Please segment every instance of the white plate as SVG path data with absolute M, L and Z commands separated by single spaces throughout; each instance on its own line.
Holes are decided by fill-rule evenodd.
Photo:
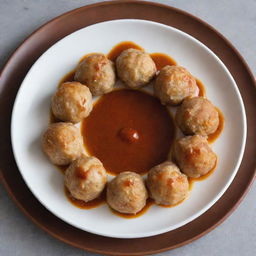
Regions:
M 225 66 L 209 49 L 197 40 L 188 35 L 174 28 L 157 23 L 140 20 L 115 20 L 96 24 L 77 31 L 59 41 L 45 52 L 36 62 L 26 76 L 21 86 L 16 99 L 12 115 L 11 132 L 14 155 L 20 171 L 27 185 L 40 202 L 50 211 L 64 221 L 80 229 L 105 236 L 123 238 L 135 238 L 155 235 L 175 229 L 193 220 L 210 208 L 221 196 L 231 183 L 239 167 L 244 151 L 246 135 L 246 118 L 242 100 L 234 80 Z M 193 75 L 201 80 L 206 88 L 207 97 L 223 112 L 225 119 L 225 128 L 218 140 L 212 146 L 219 157 L 219 162 L 216 170 L 208 179 L 195 183 L 189 197 L 184 203 L 172 208 L 152 207 L 141 217 L 133 219 L 124 219 L 112 214 L 106 205 L 90 210 L 84 210 L 74 207 L 66 198 L 63 191 L 63 176 L 48 160 L 42 152 L 40 142 L 40 136 L 47 126 L 49 119 L 49 113 L 50 99 L 56 88 L 59 81 L 66 73 L 75 68 L 80 58 L 84 55 L 91 52 L 99 52 L 108 53 L 111 48 L 118 43 L 125 40 L 133 41 L 143 47 L 149 52 L 162 52 L 170 55 L 181 65 L 187 68 Z

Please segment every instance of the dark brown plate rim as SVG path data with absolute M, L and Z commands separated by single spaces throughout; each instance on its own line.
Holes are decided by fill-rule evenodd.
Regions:
M 249 188 L 255 176 L 256 163 L 256 159 L 251 159 L 256 148 L 252 143 L 256 137 L 253 128 L 256 124 L 256 109 L 253 105 L 256 94 L 254 78 L 245 61 L 231 43 L 218 32 L 206 23 L 194 16 L 178 9 L 160 4 L 142 1 L 112 1 L 94 4 L 82 7 L 66 13 L 50 21 L 41 27 L 28 37 L 14 53 L 7 62 L 0 75 L 0 97 L 1 101 L 0 106 L 1 120 L 8 123 L 0 129 L 9 137 L 9 132 L 10 118 L 11 109 L 20 83 L 14 88 L 11 96 L 4 99 L 7 82 L 12 79 L 7 76 L 15 71 L 20 70 L 16 66 L 20 58 L 26 61 L 22 55 L 26 48 L 32 46 L 32 52 L 36 51 L 30 43 L 45 32 L 53 25 L 80 13 L 88 13 L 94 9 L 98 11 L 107 7 L 111 7 L 115 12 L 111 14 L 106 14 L 98 17 L 96 23 L 93 16 L 91 23 L 87 20 L 86 26 L 103 21 L 122 18 L 133 18 L 146 19 L 169 25 L 170 25 L 169 17 L 159 15 L 162 14 L 171 14 L 180 18 L 180 20 L 171 25 L 190 34 L 209 47 L 225 64 L 235 79 L 243 98 L 247 114 L 248 128 L 248 133 L 245 155 L 240 170 L 244 165 L 245 160 L 248 169 L 246 178 L 239 171 L 228 190 L 215 205 L 204 214 L 192 222 L 176 230 L 160 235 L 148 238 L 136 239 L 121 239 L 107 238 L 91 234 L 84 232 L 86 241 L 90 240 L 96 240 L 103 243 L 112 243 L 112 248 L 106 249 L 108 244 L 105 245 L 106 248 L 101 249 L 92 242 L 84 245 L 66 237 L 65 228 L 77 234 L 82 234 L 80 231 L 57 219 L 42 206 L 38 202 L 31 194 L 32 202 L 40 206 L 40 215 L 36 217 L 34 212 L 30 212 L 28 205 L 24 205 L 25 199 L 19 196 L 13 185 L 18 184 L 24 189 L 24 194 L 32 193 L 26 187 L 21 177 L 16 177 L 11 180 L 10 170 L 14 167 L 16 172 L 18 171 L 15 163 L 10 162 L 13 158 L 10 142 L 10 138 L 0 138 L 1 145 L 0 149 L 3 156 L 8 156 L 0 164 L 1 171 L 0 176 L 5 187 L 11 197 L 22 211 L 35 223 L 44 230 L 60 240 L 76 247 L 94 252 L 115 255 L 142 255 L 156 253 L 175 248 L 188 243 L 204 235 L 213 229 L 227 218 L 232 213 L 242 200 Z M 19 83 L 23 79 L 30 67 L 41 54 L 43 52 L 61 38 L 79 28 L 71 26 L 70 31 L 64 31 L 64 35 L 60 34 L 49 40 L 49 45 L 43 45 L 38 53 L 34 57 L 30 57 L 29 61 L 17 76 Z M 198 229 L 195 233 L 179 241 L 175 242 L 159 243 L 165 239 L 169 239 L 178 234 L 181 236 L 183 232 L 191 232 L 191 225 L 196 222 Z M 187 24 L 181 20 L 187 18 L 194 22 L 201 29 L 211 33 L 217 42 L 209 40 L 209 34 L 202 39 L 191 24 Z M 152 9 L 150 14 L 146 12 L 143 15 L 135 12 L 131 14 L 124 13 L 124 6 L 127 7 L 137 6 L 138 8 L 143 6 L 146 10 Z M 211 217 L 215 220 L 208 226 L 200 225 L 200 219 L 205 222 L 205 217 L 209 212 L 216 213 L 217 217 Z M 60 222 L 55 229 L 49 226 L 39 217 L 44 214 L 51 217 L 53 222 Z M 228 207 L 223 213 L 218 211 L 218 205 L 224 207 L 221 203 L 225 199 L 229 197 L 232 201 Z M 234 196 L 231 195 L 232 187 L 240 187 L 239 192 Z M 157 243 L 153 247 L 148 245 L 149 241 Z M 241 69 L 245 72 L 238 77 L 237 73 Z M 232 60 L 237 61 L 233 66 L 228 62 Z M 131 249 L 127 250 L 129 245 L 135 246 L 131 252 Z M 124 14 L 115 13 L 117 10 L 122 10 Z M 214 42 L 220 44 L 221 48 L 219 50 L 219 45 L 215 47 Z M 239 176 L 243 176 L 243 181 L 238 181 Z M 118 241 L 123 247 L 115 245 Z M 143 244 L 142 248 L 138 243 Z

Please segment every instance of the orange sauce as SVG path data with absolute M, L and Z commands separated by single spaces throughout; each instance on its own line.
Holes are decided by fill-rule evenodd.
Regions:
M 87 202 L 83 201 L 84 200 L 79 200 L 74 198 L 66 187 L 64 188 L 65 194 L 66 196 L 71 203 L 75 206 L 82 209 L 92 209 L 100 206 L 101 205 L 106 203 L 106 194 L 105 189 L 99 197 L 91 201 Z
M 206 96 L 206 91 L 204 86 L 202 82 L 198 79 L 196 79 L 196 83 L 199 89 L 199 94 L 197 95 L 204 97 Z
M 122 89 L 115 90 L 101 97 L 94 106 L 92 111 L 88 117 L 82 121 L 81 132 L 83 136 L 85 146 L 90 155 L 94 155 L 101 161 L 108 172 L 115 175 L 121 172 L 131 170 L 141 174 L 148 172 L 150 168 L 167 160 L 172 145 L 175 138 L 175 124 L 167 109 L 162 105 L 158 99 L 144 92 L 138 90 Z
M 216 107 L 217 112 L 218 110 L 219 116 L 219 125 L 216 131 L 212 134 L 208 135 L 208 141 L 209 143 L 213 143 L 220 135 L 223 130 L 224 126 L 224 117 L 221 111 Z
M 193 187 L 194 182 L 191 181 L 189 177 L 188 179 L 189 185 L 189 191 L 191 191 Z
M 127 214 L 118 212 L 115 210 L 111 208 L 110 209 L 112 212 L 113 213 L 118 216 L 124 218 L 130 219 L 132 218 L 136 218 L 141 216 L 147 212 L 150 207 L 154 204 L 154 201 L 152 199 L 148 198 L 146 204 L 143 208 L 142 210 L 135 214 Z
M 62 83 L 69 82 L 75 81 L 74 80 L 75 70 L 71 70 L 73 71 L 68 72 L 60 81 L 58 85 L 58 88 Z
M 121 53 L 123 51 L 130 48 L 141 50 L 145 51 L 144 50 L 141 46 L 140 46 L 131 41 L 126 41 L 122 42 L 113 47 L 110 52 L 109 52 L 107 56 L 109 60 L 115 61 L 116 59 Z
M 152 58 L 156 65 L 157 70 L 159 70 L 163 68 L 164 66 L 169 65 L 177 65 L 177 63 L 174 59 L 167 55 L 163 53 L 153 53 L 149 55 L 152 57 L 150 58 Z

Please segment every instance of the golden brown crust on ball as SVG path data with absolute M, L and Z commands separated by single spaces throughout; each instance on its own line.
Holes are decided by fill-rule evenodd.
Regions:
M 111 208 L 119 212 L 129 214 L 135 214 L 141 210 L 145 206 L 148 195 L 143 180 L 139 174 L 132 172 L 122 172 L 117 176 L 108 184 L 107 191 L 107 202 Z
M 182 201 L 187 197 L 189 189 L 189 185 L 188 180 L 186 175 L 182 174 L 177 166 L 173 162 L 167 161 L 161 164 L 154 167 L 149 171 L 146 183 L 148 188 L 150 192 L 150 197 L 155 200 L 156 204 L 165 205 L 174 205 Z
M 69 122 L 76 123 L 81 121 L 89 115 L 92 109 L 92 96 L 90 90 L 85 86 L 78 82 L 66 82 L 61 85 L 53 96 L 51 105 L 54 116 L 60 120 Z
M 187 136 L 180 139 L 176 141 L 175 146 L 174 152 L 175 154 L 175 158 L 181 170 L 185 174 L 190 177 L 197 178 L 201 176 L 206 174 L 214 168 L 216 164 L 217 158 L 216 154 L 211 149 L 206 138 L 200 135 L 195 135 L 193 136 Z
M 176 119 L 177 123 L 181 129 L 186 135 L 190 135 L 197 134 L 205 136 L 214 133 L 217 129 L 219 125 L 219 114 L 217 110 L 213 104 L 207 99 L 203 97 L 195 97 L 193 98 L 188 98 L 184 100 L 182 104 L 179 108 L 176 114 Z
M 65 165 L 69 164 L 76 159 L 82 154 L 83 150 L 83 144 L 79 129 L 71 123 L 65 123 L 62 122 L 58 123 L 54 123 L 49 125 L 47 129 L 44 133 L 42 137 L 42 146 L 44 151 L 49 158 L 52 163 L 58 165 Z
M 176 105 L 181 103 L 185 98 L 190 97 L 197 96 L 199 91 L 196 82 L 195 78 L 190 74 L 190 72 L 183 67 L 179 66 L 170 66 L 168 65 L 161 69 L 160 73 L 158 75 L 154 84 L 154 90 L 155 94 L 160 100 L 163 105 Z
M 91 93 L 95 96 L 104 94 L 112 91 L 116 80 L 114 66 L 113 62 L 108 59 L 105 55 L 101 54 L 92 54 L 85 58 L 78 66 L 76 70 L 75 76 L 75 80 L 85 85 L 90 89 Z
M 154 62 L 148 53 L 140 50 L 129 48 L 131 49 L 124 50 L 118 57 L 116 61 L 116 65 L 117 71 L 119 77 L 128 87 L 133 88 L 139 88 L 149 83 L 156 74 L 156 67 Z
M 107 176 L 106 171 L 103 166 L 99 159 L 83 155 L 79 158 L 72 162 L 68 168 L 65 173 L 65 185 L 68 189 L 73 197 L 77 199 L 82 200 L 86 202 L 90 201 L 100 196 L 105 187 L 107 180 Z

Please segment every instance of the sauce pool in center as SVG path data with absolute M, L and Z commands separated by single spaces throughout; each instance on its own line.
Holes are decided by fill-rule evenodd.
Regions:
M 82 124 L 82 132 L 85 146 L 90 154 L 95 156 L 101 160 L 107 171 L 113 174 L 117 174 L 124 171 L 133 171 L 139 173 L 146 173 L 150 168 L 168 159 L 169 152 L 175 136 L 175 127 L 174 122 L 167 109 L 162 105 L 158 99 L 144 92 L 135 90 L 122 89 L 113 91 L 101 97 L 96 103 L 89 117 L 85 118 Z

